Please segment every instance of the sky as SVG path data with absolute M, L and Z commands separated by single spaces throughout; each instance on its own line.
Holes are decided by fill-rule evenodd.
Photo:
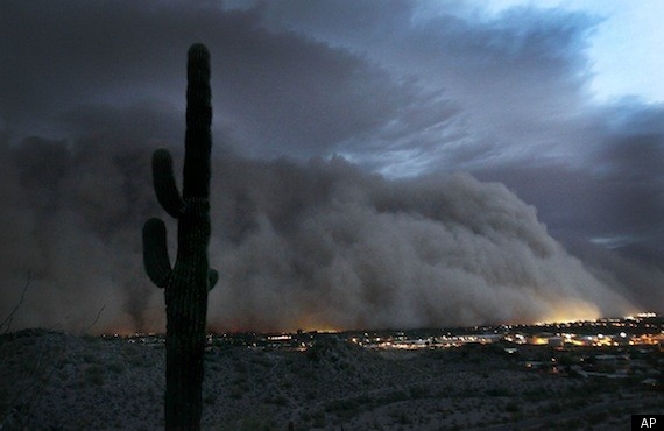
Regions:
M 655 49 L 664 43 L 661 2 L 573 1 L 270 1 L 13 1 L 0 1 L 0 195 L 2 199 L 0 245 L 0 318 L 21 302 L 12 325 L 53 327 L 71 331 L 164 330 L 163 294 L 149 282 L 142 268 L 140 230 L 145 219 L 164 216 L 151 186 L 150 159 L 153 149 L 167 147 L 182 166 L 187 48 L 194 42 L 206 43 L 212 58 L 213 151 L 211 264 L 222 274 L 209 299 L 208 326 L 220 330 L 346 329 L 550 321 L 625 315 L 644 310 L 664 312 L 664 83 L 659 77 L 664 62 Z M 168 220 L 172 256 L 175 252 L 176 224 Z

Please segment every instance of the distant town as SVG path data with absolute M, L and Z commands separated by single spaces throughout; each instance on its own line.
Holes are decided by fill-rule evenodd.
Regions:
M 403 330 L 305 331 L 270 333 L 247 332 L 233 333 L 208 333 L 207 338 L 206 353 L 213 354 L 229 347 L 242 347 L 255 350 L 306 352 L 325 340 L 344 341 L 362 348 L 382 352 L 402 352 L 424 350 L 490 348 L 518 358 L 522 367 L 559 374 L 572 373 L 583 376 L 627 377 L 641 374 L 645 377 L 644 382 L 657 386 L 662 385 L 661 364 L 652 363 L 652 359 L 664 352 L 664 317 L 655 312 L 645 312 L 631 316 L 616 318 L 604 318 L 564 323 L 547 323 L 527 325 L 492 325 L 461 327 L 427 328 Z M 149 333 L 119 334 L 101 334 L 102 339 L 117 340 L 151 346 L 162 346 L 165 342 L 165 334 Z
M 208 347 L 234 346 L 238 347 L 303 350 L 311 346 L 318 339 L 332 337 L 350 342 L 359 346 L 372 349 L 431 349 L 461 347 L 467 345 L 485 345 L 499 342 L 512 344 L 516 346 L 525 345 L 560 347 L 612 347 L 645 346 L 664 348 L 664 316 L 654 312 L 644 312 L 631 316 L 616 318 L 603 318 L 563 323 L 547 323 L 511 325 L 488 325 L 461 327 L 425 328 L 405 330 L 398 330 L 304 331 L 271 333 L 241 332 L 207 333 Z M 122 339 L 132 343 L 157 345 L 165 342 L 165 334 L 153 333 L 104 333 L 99 336 L 103 339 Z

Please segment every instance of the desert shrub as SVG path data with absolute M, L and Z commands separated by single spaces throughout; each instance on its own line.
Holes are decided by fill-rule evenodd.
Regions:
M 320 410 L 316 412 L 311 416 L 312 420 L 312 427 L 317 428 L 325 428 L 326 426 L 326 416 L 324 411 Z
M 105 371 L 103 367 L 96 365 L 94 365 L 87 368 L 85 372 L 87 382 L 97 385 L 103 385 L 105 380 L 104 377 Z
M 417 387 L 412 387 L 409 389 L 409 393 L 411 398 L 416 399 L 424 398 L 428 396 L 429 396 L 429 388 L 421 386 L 415 386 Z
M 402 425 L 408 425 L 413 423 L 412 419 L 408 413 L 402 410 L 398 416 L 398 423 Z
M 358 409 L 359 403 L 353 398 L 348 399 L 339 399 L 330 401 L 325 404 L 325 411 L 329 412 L 344 411 L 354 410 Z
M 533 388 L 528 390 L 524 391 L 522 395 L 524 400 L 528 402 L 537 402 L 545 400 L 549 398 L 549 394 L 546 391 L 539 388 Z
M 557 402 L 551 402 L 549 405 L 548 409 L 549 413 L 553 414 L 557 414 L 561 413 L 563 409 L 562 408 L 561 404 Z
M 282 406 L 288 405 L 288 400 L 284 395 L 280 394 L 272 396 L 266 395 L 268 396 L 263 397 L 262 402 L 266 403 L 267 404 L 274 404 Z
M 96 360 L 95 356 L 89 353 L 86 353 L 82 355 L 82 358 L 83 362 L 90 363 L 96 362 Z
M 155 388 L 150 386 L 149 386 L 145 389 L 145 393 L 149 398 L 153 398 L 155 395 Z
M 235 386 L 231 388 L 230 392 L 230 396 L 234 399 L 239 399 L 243 396 L 244 392 L 240 387 L 236 386 Z
M 307 349 L 306 354 L 307 359 L 313 362 L 317 362 L 320 360 L 320 356 L 319 349 L 316 348 L 316 346 L 312 346 L 311 348 Z
M 123 364 L 115 362 L 108 364 L 107 368 L 109 371 L 117 373 L 121 373 L 125 370 L 125 366 Z
M 269 431 L 274 429 L 274 425 L 272 421 L 273 420 L 261 418 L 258 414 L 254 414 L 244 418 L 236 428 L 240 431 Z
M 62 371 L 58 371 L 57 376 L 58 380 L 63 381 L 69 380 L 68 379 L 68 375 L 66 372 Z
M 289 404 L 288 398 L 285 396 L 281 394 L 279 394 L 273 398 L 272 402 L 280 406 L 285 406 Z
M 504 388 L 493 388 L 485 390 L 485 395 L 490 396 L 509 396 L 510 394 L 508 390 Z
M 395 402 L 406 401 L 411 398 L 403 391 L 401 390 L 397 390 L 382 396 L 378 398 L 377 402 L 380 404 L 390 404 Z
M 259 365 L 263 367 L 270 367 L 272 364 L 269 358 L 264 357 L 260 356 L 258 356 L 251 359 L 251 362 L 257 365 Z
M 242 362 L 235 362 L 234 364 L 234 368 L 236 372 L 243 374 L 248 372 L 248 368 L 246 363 Z

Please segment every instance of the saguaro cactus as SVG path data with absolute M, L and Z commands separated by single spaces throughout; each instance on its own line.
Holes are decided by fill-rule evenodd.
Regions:
M 150 279 L 160 288 L 164 289 L 167 316 L 166 357 L 166 388 L 164 400 L 165 430 L 199 430 L 202 411 L 202 387 L 204 371 L 205 328 L 208 292 L 218 280 L 218 272 L 209 268 L 208 250 L 210 235 L 210 206 L 209 201 L 210 187 L 211 119 L 210 58 L 208 49 L 202 44 L 193 44 L 188 51 L 188 77 L 183 188 L 182 197 L 178 191 L 174 175 L 171 156 L 167 149 L 159 149 L 154 152 L 152 163 L 155 190 L 158 201 L 166 212 L 178 221 L 178 247 L 175 265 L 171 268 L 166 239 L 166 230 L 163 220 L 155 218 L 149 219 L 143 227 L 143 258 L 146 271 Z

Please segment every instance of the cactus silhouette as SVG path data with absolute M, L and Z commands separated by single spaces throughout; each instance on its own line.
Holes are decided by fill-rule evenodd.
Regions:
M 209 202 L 210 186 L 211 121 L 210 58 L 208 49 L 203 44 L 194 44 L 189 48 L 187 71 L 188 76 L 184 165 L 182 197 L 178 191 L 174 175 L 171 156 L 167 149 L 159 149 L 154 152 L 152 163 L 154 186 L 157 198 L 164 210 L 177 221 L 178 231 L 176 264 L 171 268 L 167 245 L 165 224 L 161 219 L 153 218 L 146 221 L 142 232 L 144 265 L 148 276 L 158 287 L 164 289 L 167 316 L 166 357 L 166 389 L 164 398 L 165 430 L 199 430 L 202 413 L 202 388 L 204 369 L 205 330 L 208 292 L 218 281 L 218 272 L 209 268 L 208 250 L 210 235 L 210 206 Z

